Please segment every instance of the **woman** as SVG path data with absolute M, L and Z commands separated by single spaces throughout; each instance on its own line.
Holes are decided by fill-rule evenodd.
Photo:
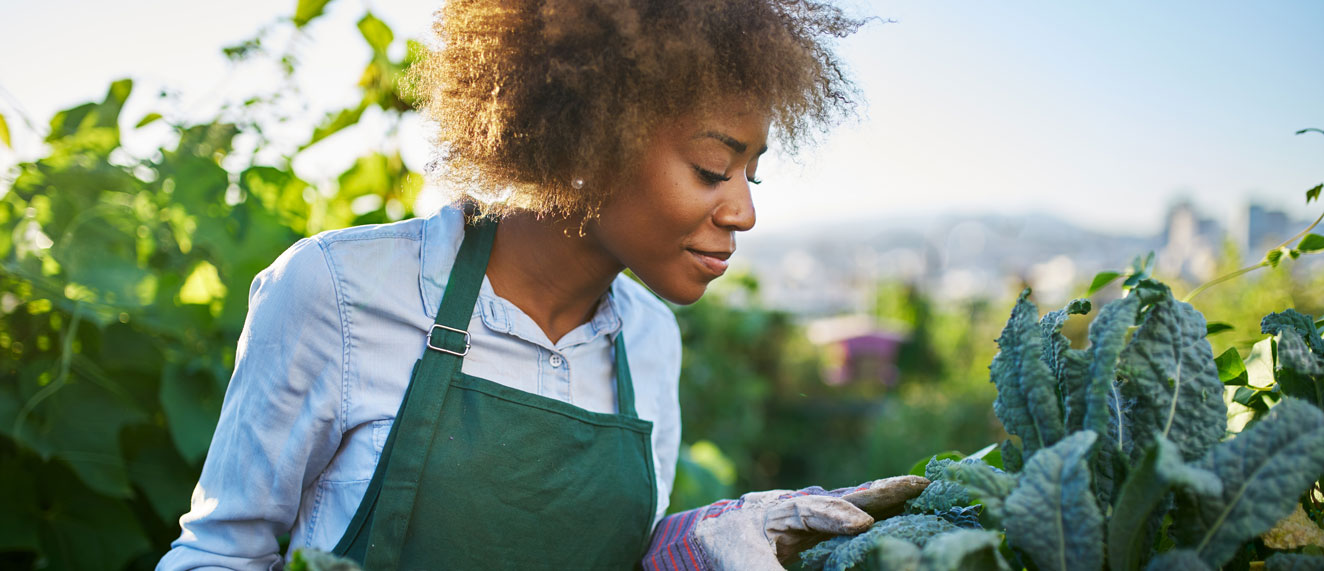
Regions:
M 772 128 L 789 147 L 849 108 L 849 88 L 824 40 L 859 27 L 831 6 L 794 0 L 449 1 L 437 16 L 438 49 L 413 71 L 425 115 L 436 121 L 441 172 L 469 211 L 450 207 L 427 219 L 324 233 L 296 244 L 256 278 L 220 422 L 181 535 L 159 567 L 267 568 L 281 564 L 277 536 L 290 532 L 290 549 L 317 548 L 362 561 L 367 568 L 630 568 L 644 559 L 648 565 L 767 569 L 819 534 L 860 531 L 873 520 L 855 505 L 874 511 L 898 501 L 895 489 L 868 484 L 845 492 L 760 493 L 657 523 L 665 512 L 679 445 L 679 333 L 667 307 L 620 272 L 627 268 L 656 295 L 681 305 L 695 301 L 726 268 L 737 234 L 756 223 L 750 189 Z

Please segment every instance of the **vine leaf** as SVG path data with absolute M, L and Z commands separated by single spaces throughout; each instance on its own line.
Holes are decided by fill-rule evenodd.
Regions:
M 314 19 L 322 15 L 326 6 L 331 0 L 298 0 L 293 21 L 297 27 L 302 27 L 306 25 Z
M 1196 550 L 1203 561 L 1212 567 L 1219 567 L 1233 557 L 1240 545 L 1268 530 L 1292 511 L 1300 496 L 1324 471 L 1324 412 L 1305 402 L 1288 397 L 1273 408 L 1264 420 L 1252 426 L 1237 436 L 1212 448 L 1195 466 L 1215 473 L 1224 484 L 1220 494 L 1206 494 L 1193 489 L 1178 492 L 1172 530 L 1179 546 Z
M 6 147 L 12 148 L 12 143 L 10 131 L 7 123 L 3 115 L 0 115 L 0 142 L 3 142 Z
M 1324 236 L 1317 234 L 1311 233 L 1304 236 L 1295 249 L 1302 253 L 1306 253 L 1324 250 Z
M 1115 271 L 1104 271 L 1095 275 L 1087 291 L 1087 295 L 1093 295 L 1114 281 L 1123 274 Z
M 1247 384 L 1249 377 L 1244 361 L 1235 347 L 1231 347 L 1215 358 L 1215 365 L 1218 371 L 1219 379 L 1224 385 L 1243 386 Z
M 1007 499 L 1004 506 L 1006 533 L 1009 542 L 1032 560 L 1039 570 L 1097 569 L 1103 566 L 1104 520 L 1091 489 L 1091 480 L 1088 459 L 1098 435 L 1087 430 L 1077 432 L 1040 451 L 1028 460 L 1017 487 Z

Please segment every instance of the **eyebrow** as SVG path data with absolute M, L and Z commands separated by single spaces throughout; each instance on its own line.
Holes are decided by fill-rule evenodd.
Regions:
M 738 153 L 744 153 L 748 149 L 748 145 L 730 136 L 720 132 L 712 131 L 708 131 L 697 134 L 694 138 L 712 138 L 719 141 L 733 150 Z M 769 149 L 765 144 L 758 152 L 759 156 L 764 153 Z

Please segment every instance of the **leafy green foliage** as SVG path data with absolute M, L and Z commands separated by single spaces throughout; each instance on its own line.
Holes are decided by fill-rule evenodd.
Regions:
M 1095 569 L 1102 566 L 1103 516 L 1093 496 L 1088 459 L 1097 437 L 1093 431 L 1079 431 L 1030 458 L 1017 485 L 1003 506 L 1008 541 L 1030 557 L 1039 569 Z
M 920 569 L 925 571 L 958 570 L 1003 571 L 1011 569 L 998 551 L 1002 540 L 998 533 L 979 530 L 962 529 L 950 532 L 939 536 L 930 541 L 921 554 Z
M 1153 541 L 1149 523 L 1168 509 L 1162 502 L 1170 490 L 1178 486 L 1211 495 L 1222 493 L 1222 483 L 1214 474 L 1185 464 L 1178 447 L 1165 438 L 1159 437 L 1150 447 L 1139 465 L 1131 472 L 1122 488 L 1107 530 L 1109 566 L 1114 571 L 1139 569 L 1140 559 L 1147 551 L 1146 544 Z
M 1118 373 L 1122 381 L 1122 395 L 1135 403 L 1131 414 L 1134 456 L 1160 438 L 1165 438 L 1176 444 L 1186 460 L 1198 458 L 1224 435 L 1227 411 L 1221 397 L 1222 389 L 1210 346 L 1205 337 L 1204 318 L 1188 304 L 1172 300 L 1169 295 L 1150 306 L 1139 329 L 1121 356 Z
M 1052 445 L 1064 435 L 1061 408 L 1051 370 L 1043 359 L 1043 342 L 1039 334 L 1038 316 L 1026 290 L 1021 296 L 1003 333 L 997 340 L 1001 351 L 991 364 L 992 378 L 998 390 L 998 396 L 994 403 L 994 410 L 1009 434 L 1020 437 L 1024 447 L 1024 456 L 1028 458 L 1040 449 Z
M 801 554 L 801 561 L 806 569 L 821 569 L 828 571 L 851 569 L 864 563 L 878 544 L 888 538 L 902 540 L 922 549 L 933 538 L 942 534 L 958 530 L 957 526 L 937 516 L 928 514 L 913 514 L 892 517 L 876 523 L 867 531 L 853 536 L 841 536 L 825 541 Z
M 1318 571 L 1324 568 L 1324 556 L 1292 553 L 1277 553 L 1266 559 L 1264 569 L 1268 571 Z
M 1279 336 L 1276 342 L 1271 341 L 1271 353 L 1275 361 L 1274 366 L 1277 383 L 1283 394 L 1302 399 L 1324 409 L 1324 341 L 1311 316 L 1289 309 L 1283 312 L 1271 314 L 1261 321 L 1262 333 Z
M 294 552 L 286 569 L 290 571 L 361 571 L 362 567 L 352 560 L 341 558 L 329 553 L 313 549 L 299 549 Z
M 1324 470 L 1324 413 L 1304 402 L 1288 398 L 1274 408 L 1264 422 L 1255 425 L 1231 440 L 1219 444 L 1194 465 L 1215 474 L 1222 482 L 1222 493 L 1204 493 L 1199 490 L 1186 490 L 1179 494 L 1173 529 L 1178 545 L 1196 550 L 1202 559 L 1212 567 L 1220 566 L 1232 557 L 1240 544 L 1257 536 L 1291 513 L 1298 501 L 1299 493 L 1311 485 Z
M 947 480 L 941 480 L 932 483 L 917 497 L 907 502 L 907 511 L 911 513 L 930 513 L 943 512 L 968 505 L 970 501 L 970 495 L 964 486 Z
M 1013 473 L 1004 473 L 980 462 L 934 457 L 923 471 L 935 483 L 911 503 L 910 510 L 950 515 L 963 502 L 977 502 L 984 529 L 1003 532 L 1017 559 L 1036 569 L 1193 569 L 1243 565 L 1272 553 L 1264 542 L 1250 543 L 1289 514 L 1324 471 L 1324 412 L 1293 395 L 1316 399 L 1323 342 L 1313 316 L 1290 310 L 1268 316 L 1261 325 L 1267 337 L 1245 361 L 1235 349 L 1214 357 L 1204 317 L 1189 304 L 1176 301 L 1165 284 L 1139 279 L 1125 297 L 1106 304 L 1089 327 L 1090 347 L 1075 350 L 1061 332 L 1068 314 L 1088 309 L 1079 303 L 1034 319 L 1038 312 L 1023 293 L 997 342 L 1002 350 L 989 370 L 999 392 L 997 412 L 1015 439 L 1002 443 L 1003 462 Z M 1263 408 L 1263 418 L 1229 439 L 1225 396 Z M 1044 427 L 1062 427 L 1068 434 L 1042 447 Z M 1041 404 L 1058 398 L 1059 408 Z M 849 553 L 868 551 L 855 545 Z
M 74 569 L 152 566 L 179 532 L 177 520 L 186 509 L 214 429 L 247 307 L 247 283 L 298 238 L 327 229 L 371 222 L 386 222 L 408 216 L 422 178 L 405 166 L 398 153 L 373 153 L 359 159 L 340 177 L 338 190 L 316 188 L 293 172 L 292 157 L 259 163 L 265 143 L 260 124 L 269 111 L 260 97 L 194 124 L 173 125 L 177 139 L 140 157 L 130 152 L 122 139 L 137 135 L 120 112 L 135 94 L 130 80 L 112 82 L 104 98 L 59 112 L 50 121 L 44 154 L 17 165 L 9 187 L 0 189 L 0 393 L 0 468 L 6 484 L 0 495 L 0 567 Z M 376 78 L 364 96 L 396 116 L 408 110 L 391 77 Z M 392 38 L 385 24 L 374 19 L 363 26 L 382 53 L 377 63 L 399 74 L 405 65 L 383 55 Z M 297 19 L 303 25 L 322 13 L 324 2 L 301 2 Z M 148 113 L 133 129 L 161 121 L 162 113 Z M 247 48 L 253 55 L 266 48 L 256 39 Z M 256 149 L 241 140 L 259 140 Z

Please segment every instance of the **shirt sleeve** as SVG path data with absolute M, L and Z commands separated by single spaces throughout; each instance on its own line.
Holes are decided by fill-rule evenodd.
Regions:
M 339 446 L 345 341 L 342 308 L 323 244 L 314 237 L 296 243 L 253 280 L 249 296 L 249 311 L 237 345 L 235 369 L 227 389 L 220 416 L 198 484 L 193 493 L 190 511 L 179 519 L 182 533 L 158 565 L 159 570 L 192 569 L 214 567 L 233 569 L 280 569 L 283 563 L 277 537 L 289 531 L 298 512 L 302 492 L 323 471 Z

